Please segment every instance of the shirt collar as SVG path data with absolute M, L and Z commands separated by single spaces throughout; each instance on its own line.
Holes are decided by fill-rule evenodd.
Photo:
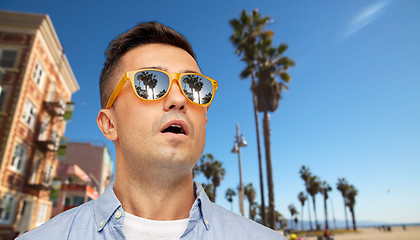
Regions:
M 97 225 L 97 231 L 101 231 L 107 223 L 116 210 L 121 207 L 121 203 L 120 202 L 115 195 L 114 191 L 113 190 L 114 182 L 112 182 L 105 190 L 94 202 L 94 214 L 95 218 L 94 218 Z
M 95 221 L 97 226 L 97 230 L 100 231 L 102 230 L 117 209 L 121 207 L 121 203 L 117 198 L 113 190 L 114 182 L 112 182 L 98 198 L 94 202 L 94 209 Z M 209 199 L 202 186 L 200 183 L 194 181 L 194 191 L 196 198 L 190 211 L 190 220 L 201 221 L 208 231 L 211 226 L 212 213 L 213 207 L 213 203 Z
M 193 219 L 197 219 L 197 217 L 200 217 L 201 220 L 205 226 L 208 231 L 211 226 L 211 222 L 213 210 L 213 204 L 209 199 L 202 186 L 200 183 L 194 181 L 194 190 L 196 197 L 196 199 L 194 203 L 190 212 L 190 218 Z M 199 209 L 200 216 L 195 215 L 198 214 L 194 212 L 195 209 Z

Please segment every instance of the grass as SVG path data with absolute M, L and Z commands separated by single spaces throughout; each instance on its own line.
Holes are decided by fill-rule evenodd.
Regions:
M 318 230 L 320 231 L 313 230 L 315 231 L 293 231 L 290 233 L 295 233 L 298 237 L 313 236 L 322 236 L 324 235 L 324 231 L 322 230 Z M 335 230 L 330 230 L 330 234 L 333 235 L 346 233 L 350 233 L 359 232 L 359 231 L 348 230 L 344 229 L 339 229 Z

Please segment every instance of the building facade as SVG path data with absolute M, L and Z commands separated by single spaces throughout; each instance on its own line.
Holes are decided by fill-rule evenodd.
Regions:
M 53 202 L 53 207 L 51 217 L 53 217 L 61 213 L 74 207 L 78 206 L 91 200 L 95 200 L 99 196 L 97 183 L 85 172 L 76 164 L 68 164 L 60 163 L 58 168 L 57 175 L 54 180 L 51 197 L 51 199 Z
M 0 83 L 1 87 L 0 106 L 0 239 L 11 239 L 11 235 L 17 232 L 22 233 L 38 226 L 50 218 L 53 203 L 49 200 L 52 181 L 58 167 L 57 153 L 60 139 L 64 134 L 66 125 L 65 114 L 71 107 L 71 96 L 79 87 L 48 15 L 32 14 L 0 11 Z
M 65 159 L 61 161 L 64 164 L 76 164 L 85 172 L 92 178 L 92 180 L 97 182 L 98 189 L 96 190 L 101 194 L 110 183 L 113 178 L 113 163 L 111 159 L 110 154 L 108 150 L 105 145 L 95 145 L 91 143 L 83 142 L 68 142 L 66 152 Z

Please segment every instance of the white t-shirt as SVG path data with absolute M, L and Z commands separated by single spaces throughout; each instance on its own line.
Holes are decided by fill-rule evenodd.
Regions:
M 126 212 L 123 225 L 122 230 L 127 240 L 179 240 L 179 239 L 185 231 L 189 222 L 189 218 L 177 220 L 167 221 L 161 221 L 151 220 L 139 217 Z

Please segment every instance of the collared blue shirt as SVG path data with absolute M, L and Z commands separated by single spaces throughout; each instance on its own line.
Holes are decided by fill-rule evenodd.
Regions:
M 87 239 L 96 240 L 103 239 L 116 240 L 125 239 L 122 229 L 125 213 L 113 190 L 113 184 L 110 184 L 99 198 L 89 202 L 58 215 L 37 228 L 19 237 L 18 240 L 58 240 L 63 239 L 74 240 Z M 194 185 L 196 195 L 196 199 L 190 211 L 187 228 L 181 237 L 180 240 L 201 239 L 263 239 L 265 240 L 278 239 L 286 240 L 282 235 L 253 221 L 229 211 L 222 207 L 211 202 L 200 184 L 195 182 Z

